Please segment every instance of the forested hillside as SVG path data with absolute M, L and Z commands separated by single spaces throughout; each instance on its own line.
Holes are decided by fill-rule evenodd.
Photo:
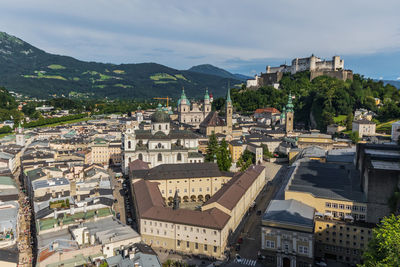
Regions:
M 310 81 L 308 72 L 302 72 L 294 75 L 285 75 L 280 83 L 281 89 L 277 90 L 272 87 L 266 87 L 256 90 L 236 89 L 232 89 L 231 93 L 235 109 L 240 112 L 245 112 L 253 113 L 255 109 L 262 107 L 274 107 L 280 110 L 286 104 L 289 91 L 295 97 L 294 101 L 295 109 L 295 121 L 304 123 L 306 127 L 318 128 L 325 131 L 327 125 L 334 122 L 334 117 L 341 115 L 346 115 L 358 108 L 366 108 L 378 114 L 377 120 L 384 121 L 400 118 L 400 109 L 399 105 L 400 97 L 400 93 L 398 89 L 389 84 L 384 85 L 381 81 L 377 82 L 370 79 L 366 79 L 359 75 L 354 75 L 354 81 L 344 81 L 333 78 L 322 76 Z M 381 99 L 382 106 L 375 105 L 375 98 Z M 216 100 L 217 109 L 221 107 L 223 101 Z
M 203 95 L 206 88 L 216 96 L 221 96 L 226 92 L 227 84 L 235 85 L 242 82 L 232 77 L 223 77 L 215 75 L 189 71 L 181 71 L 155 63 L 123 64 L 119 65 L 80 61 L 71 57 L 49 54 L 13 36 L 0 32 L 0 86 L 4 86 L 9 90 L 41 98 L 49 98 L 53 96 L 66 96 L 70 95 L 89 98 L 138 98 L 143 99 L 158 96 L 176 97 L 180 95 L 181 87 L 185 88 L 189 97 L 199 97 Z

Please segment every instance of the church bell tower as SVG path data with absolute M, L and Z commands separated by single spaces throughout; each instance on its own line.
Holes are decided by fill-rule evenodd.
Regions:
M 226 121 L 227 131 L 228 133 L 232 133 L 232 119 L 233 107 L 231 98 L 230 93 L 230 89 L 228 85 L 228 88 L 226 102 Z
M 288 133 L 293 132 L 293 128 L 294 110 L 294 106 L 292 103 L 292 97 L 291 93 L 289 93 L 288 100 L 288 102 L 286 106 L 286 133 Z

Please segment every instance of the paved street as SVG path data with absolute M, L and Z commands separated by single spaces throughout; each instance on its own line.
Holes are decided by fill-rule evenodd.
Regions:
M 239 226 L 237 231 L 234 236 L 235 244 L 240 236 L 244 242 L 240 246 L 239 251 L 235 251 L 235 247 L 231 251 L 231 261 L 227 266 L 263 266 L 258 260 L 255 265 L 253 260 L 257 260 L 259 249 L 260 251 L 261 237 L 261 217 L 272 199 L 283 192 L 288 180 L 287 175 L 290 169 L 285 165 L 270 163 L 265 163 L 262 165 L 266 166 L 266 179 L 271 181 L 262 191 L 256 200 L 256 206 L 254 210 L 249 212 L 243 225 Z M 237 262 L 233 259 L 236 253 L 242 257 L 242 262 Z M 257 215 L 257 210 L 261 210 L 261 214 Z
M 31 227 L 30 222 L 31 224 L 31 208 L 27 197 L 25 193 L 21 189 L 21 184 L 19 180 L 20 171 L 18 170 L 14 175 L 15 180 L 18 188 L 20 188 L 19 199 L 18 201 L 20 206 L 19 213 L 19 219 L 18 217 L 19 222 L 18 241 L 17 245 L 19 252 L 19 266 L 32 266 L 32 249 L 34 249 L 32 245 L 31 230 L 30 232 Z
M 124 195 L 123 184 L 123 178 L 121 177 L 119 182 L 118 180 L 115 176 L 115 172 L 110 169 L 109 168 L 109 173 L 111 176 L 111 184 L 113 189 L 114 187 L 113 194 L 114 198 L 118 201 L 113 204 L 115 212 L 120 214 L 120 221 L 126 224 L 125 204 L 124 203 L 125 200 Z

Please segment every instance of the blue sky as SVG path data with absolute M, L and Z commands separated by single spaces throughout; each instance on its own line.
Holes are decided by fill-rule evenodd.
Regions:
M 345 61 L 345 66 L 368 77 L 396 80 L 400 78 L 400 0 L 377 1 L 363 0 L 301 0 L 281 0 L 277 1 L 257 0 L 187 0 L 183 1 L 173 0 L 87 0 L 81 1 L 71 0 L 65 1 L 43 0 L 2 0 L 0 12 L 0 30 L 16 36 L 48 52 L 72 56 L 81 60 L 116 63 L 128 63 L 155 62 L 179 69 L 187 69 L 194 65 L 208 63 L 224 68 L 232 72 L 250 75 L 264 71 L 266 65 L 277 65 L 290 61 L 295 57 L 305 57 L 313 54 L 329 60 L 333 55 L 340 55 Z

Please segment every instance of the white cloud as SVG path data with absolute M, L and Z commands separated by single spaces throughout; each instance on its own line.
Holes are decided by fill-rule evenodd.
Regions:
M 139 0 L 126 1 L 122 0 L 106 1 L 107 0 L 65 1 L 43 0 L 39 1 L 21 0 L 3 0 L 0 15 L 1 30 L 11 33 L 47 51 L 74 56 L 80 59 L 119 63 L 138 62 L 156 62 L 178 68 L 187 68 L 194 64 L 209 63 L 225 67 L 235 66 L 232 59 L 237 59 L 236 65 L 243 61 L 249 61 L 259 58 L 289 58 L 314 54 L 324 57 L 330 57 L 334 54 L 364 54 L 397 49 L 400 47 L 400 21 L 397 14 L 400 9 L 400 0 L 388 0 L 383 4 L 376 1 L 368 1 L 360 5 L 358 1 L 316 1 L 312 0 L 296 1 L 275 1 L 237 0 L 203 1 L 155 0 L 151 1 Z
M 397 77 L 396 80 L 400 80 L 400 77 Z

